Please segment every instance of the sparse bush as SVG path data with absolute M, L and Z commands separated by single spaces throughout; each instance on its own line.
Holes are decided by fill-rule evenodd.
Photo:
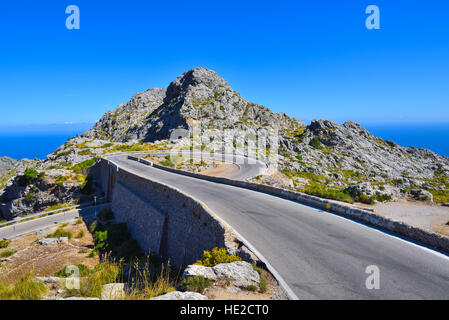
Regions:
M 12 250 L 3 250 L 5 251 L 1 251 L 0 254 L 0 258 L 6 258 L 12 256 L 14 254 L 15 254 L 16 251 Z
M 316 183 L 311 183 L 304 191 L 305 193 L 319 197 L 327 199 L 331 199 L 349 203 L 354 203 L 354 199 L 347 193 L 342 190 L 330 189 Z
M 87 276 L 91 273 L 91 271 L 86 265 L 82 264 L 79 264 L 75 267 L 77 267 L 79 271 L 79 275 L 82 277 Z M 69 277 L 72 275 L 70 272 L 67 272 L 67 266 L 64 266 L 63 268 L 55 273 L 55 276 L 58 277 L 64 278 Z
M 82 162 L 75 165 L 70 168 L 72 171 L 78 174 L 87 174 L 87 169 L 88 169 L 96 163 L 99 159 L 100 158 L 94 158 Z
M 11 242 L 10 240 L 0 240 L 0 248 L 7 248 Z
M 192 276 L 185 279 L 182 284 L 183 288 L 187 291 L 191 291 L 201 293 L 203 293 L 206 288 L 211 285 L 211 281 L 208 279 L 202 276 Z
M 209 267 L 212 267 L 218 264 L 223 263 L 230 263 L 236 261 L 241 261 L 241 258 L 237 256 L 233 255 L 229 255 L 226 250 L 227 249 L 222 248 L 218 249 L 217 246 L 210 251 L 204 251 L 202 259 L 197 261 L 195 264 L 197 265 L 201 265 Z
M 18 181 L 19 185 L 24 187 L 30 184 L 34 179 L 38 178 L 42 179 L 43 177 L 43 173 L 39 174 L 36 169 L 35 169 L 31 167 L 26 169 L 23 175 L 18 177 Z
M 322 146 L 320 141 L 318 137 L 315 137 L 310 140 L 309 145 L 316 149 L 322 149 Z
M 120 264 L 108 260 L 104 262 L 95 266 L 93 270 L 89 270 L 89 274 L 85 277 L 81 278 L 80 285 L 80 289 L 71 289 L 67 290 L 67 296 L 95 297 L 100 297 L 103 285 L 116 282 L 120 272 Z
M 11 287 L 8 287 L 7 285 L 0 283 L 0 300 L 41 300 L 42 296 L 46 294 L 47 290 L 45 284 L 41 282 L 34 279 L 33 275 L 30 275 L 23 277 Z
M 259 290 L 260 293 L 265 293 L 267 289 L 267 285 L 266 280 L 262 272 L 262 269 L 256 266 L 257 265 L 253 263 L 252 266 L 255 271 L 257 271 L 260 277 Z
M 64 230 L 64 225 L 58 227 L 56 231 L 52 234 L 47 235 L 46 239 L 47 238 L 53 238 L 68 237 L 66 238 L 71 239 L 73 238 L 73 234 L 69 231 Z
M 251 286 L 246 286 L 241 289 L 248 291 L 255 292 L 258 290 L 257 286 L 253 285 L 249 285 Z
M 80 230 L 76 236 L 75 237 L 75 238 L 80 239 L 84 237 L 85 235 L 84 230 Z

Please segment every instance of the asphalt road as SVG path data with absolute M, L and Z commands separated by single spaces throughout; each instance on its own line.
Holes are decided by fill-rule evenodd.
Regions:
M 449 299 L 449 257 L 442 254 L 339 216 L 314 208 L 266 194 L 171 173 L 128 160 L 125 155 L 109 158 L 124 169 L 174 186 L 202 201 L 221 218 L 249 241 L 258 250 L 262 253 L 300 299 Z M 367 267 L 374 265 L 379 268 L 380 289 L 370 289 L 366 288 L 366 280 L 371 275 L 366 273 Z
M 87 218 L 95 215 L 95 207 L 93 206 L 91 207 L 63 212 L 40 218 L 15 224 L 7 227 L 0 228 L 0 239 L 12 239 L 18 236 L 46 229 L 55 225 L 63 223 L 70 221 L 79 217 Z M 97 210 L 103 206 L 101 205 L 96 206 Z

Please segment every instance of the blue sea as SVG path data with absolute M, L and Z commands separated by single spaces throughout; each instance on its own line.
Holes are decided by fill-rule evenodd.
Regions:
M 65 125 L 26 126 L 16 127 L 0 127 L 0 156 L 7 156 L 19 160 L 24 158 L 33 159 L 45 159 L 46 156 L 54 151 L 69 139 L 91 128 L 94 124 L 67 124 Z
M 94 124 L 77 124 L 75 125 L 36 126 L 28 127 L 0 128 L 0 156 L 8 156 L 15 159 L 29 158 L 30 159 L 44 159 L 47 155 L 55 150 L 70 138 L 91 128 Z M 427 125 L 429 124 L 361 124 L 373 134 L 386 140 L 391 140 L 402 146 L 412 146 L 426 148 L 444 156 L 449 157 L 449 125 L 437 124 Z
M 382 138 L 385 140 L 390 140 L 402 146 L 408 147 L 412 146 L 418 148 L 424 148 L 446 157 L 449 157 L 449 123 L 447 124 L 370 124 L 362 125 L 375 136 Z

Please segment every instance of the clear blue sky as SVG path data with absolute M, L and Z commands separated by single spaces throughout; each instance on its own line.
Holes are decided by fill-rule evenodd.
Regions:
M 154 87 L 165 87 L 181 73 L 198 65 L 217 70 L 245 99 L 265 105 L 277 112 L 282 111 L 306 121 L 316 118 L 325 118 L 340 122 L 350 119 L 364 123 L 407 122 L 449 122 L 449 2 L 445 0 L 411 1 L 396 0 L 282 1 L 97 1 L 87 0 L 55 1 L 18 0 L 0 3 L 0 125 L 61 123 L 66 122 L 94 122 L 105 112 L 130 99 L 134 93 Z M 71 4 L 79 5 L 81 13 L 81 29 L 69 31 L 65 27 L 65 7 Z M 370 4 L 378 5 L 381 12 L 381 30 L 366 30 L 365 25 L 365 8 Z

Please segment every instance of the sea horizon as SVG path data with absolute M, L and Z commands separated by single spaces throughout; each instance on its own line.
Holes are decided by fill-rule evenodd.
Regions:
M 80 124 L 64 124 L 21 126 L 16 126 L 0 127 L 0 157 L 9 157 L 18 160 L 25 159 L 45 159 L 47 155 L 51 153 L 64 144 L 67 140 L 92 128 L 93 123 L 84 123 Z M 370 124 L 362 124 L 370 133 L 385 140 L 390 140 L 402 146 L 428 149 L 442 156 L 449 157 L 449 124 L 410 124 L 406 123 L 398 124 L 386 124 L 382 123 L 376 124 Z

